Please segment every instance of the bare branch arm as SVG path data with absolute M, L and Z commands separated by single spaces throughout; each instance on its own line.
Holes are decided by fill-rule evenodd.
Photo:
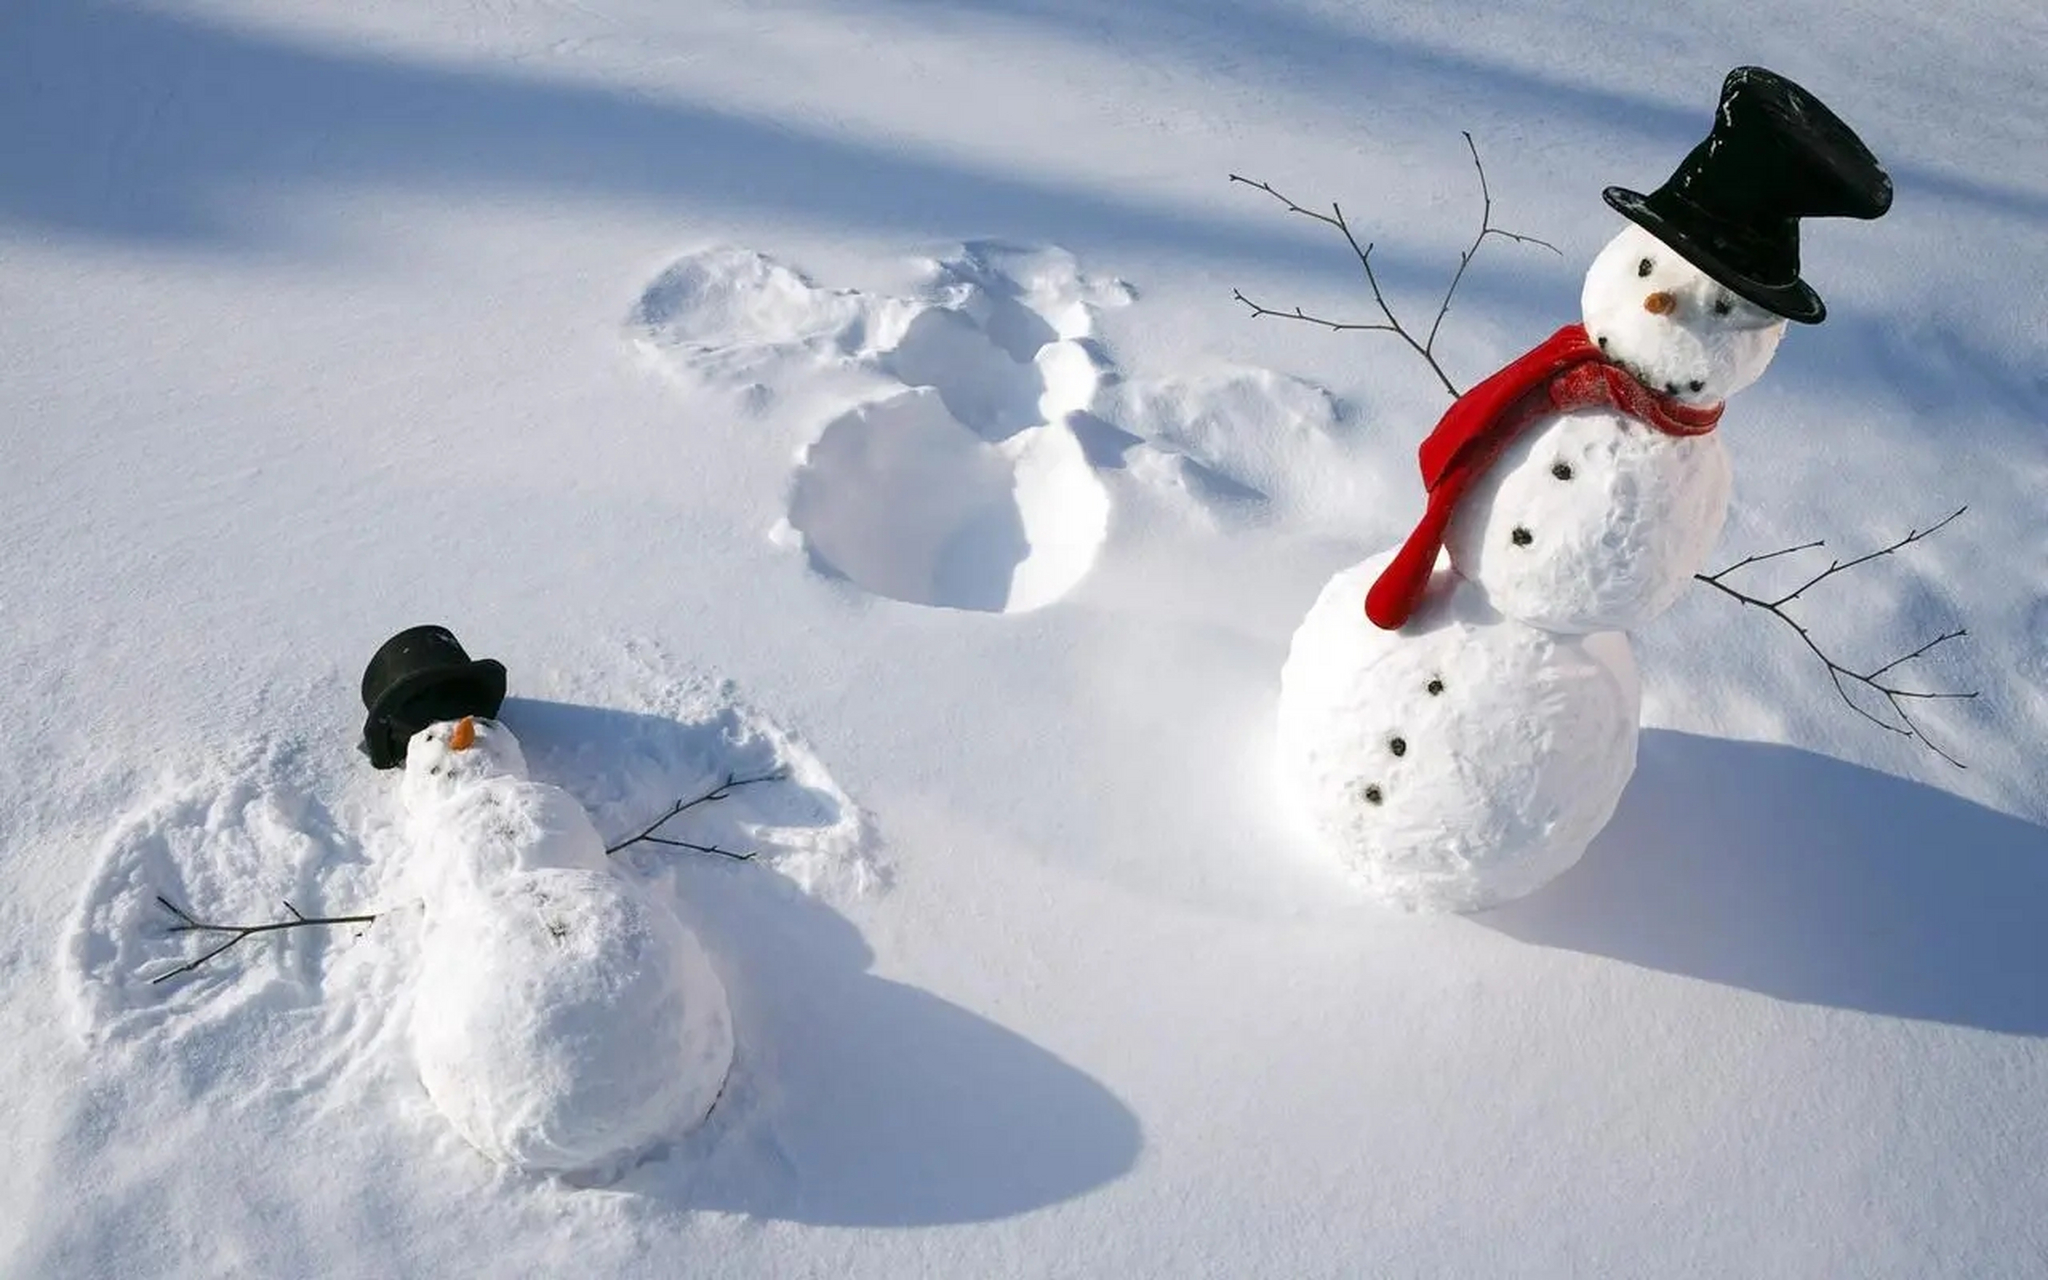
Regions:
M 1420 341 L 1402 324 L 1385 297 L 1370 259 L 1373 243 L 1360 243 L 1338 204 L 1333 203 L 1328 214 L 1303 206 L 1266 183 L 1232 173 L 1228 179 L 1264 191 L 1291 212 L 1339 230 L 1359 263 L 1375 303 L 1386 320 L 1382 323 L 1337 322 L 1305 313 L 1299 307 L 1283 310 L 1261 306 L 1236 289 L 1232 295 L 1250 309 L 1253 318 L 1270 317 L 1300 320 L 1336 331 L 1379 331 L 1393 334 L 1423 359 L 1452 398 L 1462 394 L 1434 356 L 1434 344 L 1464 274 L 1488 236 L 1544 247 L 1558 253 L 1557 247 L 1537 238 L 1507 231 L 1492 225 L 1490 189 L 1471 134 L 1462 132 L 1479 177 L 1483 206 L 1480 232 L 1462 255 L 1426 338 Z
M 1493 227 L 1490 220 L 1491 208 L 1490 190 L 1470 131 L 1461 131 L 1475 165 L 1482 195 L 1482 212 L 1481 229 L 1468 249 L 1461 253 L 1458 266 L 1450 282 L 1423 346 L 1425 357 L 1433 355 L 1434 342 L 1450 307 L 1455 291 L 1479 249 L 1489 235 L 1496 235 L 1511 241 L 1541 246 L 1562 256 L 1560 249 L 1546 241 Z
M 1947 762 L 1959 768 L 1967 766 L 1930 738 L 1914 720 L 1908 705 L 1912 701 L 1974 699 L 1978 691 L 1933 691 L 1902 687 L 1886 680 L 1891 672 L 1946 643 L 1967 636 L 1965 628 L 1946 631 L 1905 654 L 1866 671 L 1856 671 L 1824 651 L 1805 626 L 1787 612 L 1785 607 L 1825 579 L 1895 552 L 1940 530 L 1963 513 L 1962 507 L 1923 531 L 1915 529 L 1890 545 L 1846 561 L 1837 560 L 1789 593 L 1772 599 L 1750 596 L 1722 580 L 1736 570 L 1787 554 L 1816 548 L 1824 544 L 1816 542 L 1747 557 L 1712 574 L 1698 574 L 1694 577 L 1744 605 L 1758 607 L 1788 625 L 1812 654 L 1821 661 L 1839 698 L 1855 712 L 1884 729 L 1917 740 Z M 1851 697 L 1848 686 L 1859 684 L 1882 696 L 1898 720 L 1892 722 L 1877 715 Z
M 782 780 L 788 776 L 785 770 L 777 769 L 764 774 L 741 777 L 729 772 L 721 782 L 696 797 L 679 800 L 667 812 L 636 834 L 606 847 L 605 852 L 610 855 L 637 843 L 647 843 L 682 848 L 741 861 L 752 860 L 756 855 L 752 852 L 743 853 L 727 850 L 714 845 L 706 845 L 659 836 L 655 834 L 663 825 L 680 814 L 694 808 L 727 798 L 733 791 L 743 787 Z
M 261 934 L 297 928 L 369 923 L 378 918 L 374 913 L 327 917 L 307 917 L 287 900 L 283 905 L 290 918 L 250 925 L 208 923 L 198 919 L 159 893 L 155 900 L 178 921 L 166 929 L 171 934 L 195 933 L 226 935 L 226 939 L 196 958 L 151 979 L 152 984 L 160 983 L 181 974 L 191 972 L 248 938 Z

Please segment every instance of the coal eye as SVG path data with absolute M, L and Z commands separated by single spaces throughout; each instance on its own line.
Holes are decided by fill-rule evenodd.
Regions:
M 1717 298 L 1712 307 L 1713 314 L 1717 316 L 1726 316 L 1732 313 L 1732 303 L 1728 298 Z
M 1646 277 L 1651 274 L 1654 266 L 1652 259 L 1648 257 L 1644 257 L 1638 264 L 1638 277 Z
M 1688 387 L 1692 392 L 1697 393 L 1703 390 L 1704 386 L 1703 380 L 1695 379 L 1688 382 Z

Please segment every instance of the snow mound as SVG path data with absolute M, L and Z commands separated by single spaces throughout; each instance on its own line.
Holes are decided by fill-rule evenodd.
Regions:
M 1115 387 L 1100 410 L 1103 420 L 1123 434 L 1134 448 L 1126 461 L 1135 474 L 1155 487 L 1182 494 L 1214 525 L 1262 525 L 1291 520 L 1353 524 L 1358 513 L 1391 499 L 1384 479 L 1359 451 L 1362 440 L 1353 415 L 1328 389 L 1309 381 L 1260 368 L 1235 366 L 1191 377 L 1129 380 Z
M 878 596 L 926 606 L 1004 614 L 1040 609 L 1065 597 L 1090 575 L 1110 535 L 1117 494 L 1164 493 L 1171 508 L 1200 524 L 1347 523 L 1394 498 L 1369 456 L 1355 415 L 1320 385 L 1264 369 L 1239 367 L 1190 378 L 1132 379 L 1097 335 L 1100 314 L 1137 300 L 1129 284 L 1088 274 L 1063 248 L 983 241 L 923 264 L 913 293 L 902 297 L 820 288 L 800 273 L 751 250 L 711 249 L 681 259 L 645 290 L 633 318 L 636 341 L 678 374 L 748 393 L 755 402 L 815 404 L 827 386 L 855 387 L 801 448 L 773 540 L 804 552 L 813 570 Z M 1124 472 L 1137 488 L 1115 491 L 1103 473 Z M 859 375 L 841 383 L 820 377 L 827 365 Z
M 686 255 L 673 263 L 644 289 L 630 316 L 629 328 L 642 351 L 659 358 L 664 369 L 709 380 L 742 379 L 779 359 L 801 356 L 826 359 L 865 353 L 875 327 L 886 332 L 900 323 L 901 302 L 848 290 L 823 290 L 793 269 L 754 251 L 717 245 Z
M 1072 433 L 1061 426 L 1043 426 L 1019 433 L 1000 444 L 989 444 L 960 423 L 935 389 L 920 389 L 854 410 L 831 423 L 805 454 L 792 487 L 788 519 L 816 565 L 877 594 L 912 603 L 991 612 L 1017 612 L 1043 607 L 1065 595 L 1086 576 L 1107 533 L 1111 503 Z
M 1612 814 L 1635 764 L 1640 696 L 1635 665 L 1625 635 L 1555 635 L 1503 617 L 1489 605 L 1483 591 L 1442 568 L 1409 625 L 1391 633 L 1373 626 L 1361 609 L 1366 591 L 1393 555 L 1389 551 L 1333 576 L 1295 634 L 1281 677 L 1278 735 L 1279 779 L 1322 845 L 1346 865 L 1370 894 L 1407 909 L 1472 911 L 1529 893 L 1575 863 Z
M 738 383 L 748 378 L 772 400 L 826 360 L 861 371 L 869 396 L 826 421 L 799 457 L 777 538 L 805 550 L 814 569 L 875 594 L 915 604 L 991 612 L 1020 612 L 1056 602 L 1087 576 L 1108 533 L 1112 503 L 1069 419 L 1084 415 L 1115 371 L 1092 337 L 1096 311 L 1134 298 L 1128 285 L 1088 277 L 1064 249 L 981 242 L 924 265 L 915 297 L 901 298 L 821 290 L 787 267 L 745 250 L 711 250 L 680 260 L 645 290 L 632 322 L 641 346 L 700 379 Z
M 1090 281 L 1063 250 L 972 244 L 954 258 L 932 264 L 928 286 L 898 341 L 878 355 L 876 367 L 909 389 L 877 403 L 862 405 L 832 421 L 805 451 L 792 484 L 787 522 L 818 567 L 882 596 L 919 604 L 994 612 L 1025 612 L 1057 601 L 1086 577 L 1108 532 L 1111 502 L 1066 418 L 1088 409 L 1105 374 L 1089 344 L 1095 306 L 1128 300 L 1127 288 Z
M 420 1079 L 441 1112 L 465 1140 L 491 1158 L 530 1171 L 607 1179 L 654 1147 L 693 1128 L 709 1112 L 723 1086 L 733 1058 L 733 1032 L 724 991 L 703 950 L 670 910 L 609 869 L 544 868 L 518 872 L 431 906 L 410 1023 Z

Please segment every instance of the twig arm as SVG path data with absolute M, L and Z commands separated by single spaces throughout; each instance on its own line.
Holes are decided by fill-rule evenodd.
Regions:
M 1392 333 L 1425 361 L 1447 393 L 1455 399 L 1461 393 L 1434 355 L 1434 344 L 1457 289 L 1476 254 L 1488 237 L 1495 236 L 1514 242 L 1535 245 L 1561 252 L 1553 245 L 1538 238 L 1507 231 L 1492 224 L 1490 189 L 1471 133 L 1462 131 L 1478 175 L 1482 199 L 1481 229 L 1470 246 L 1464 250 L 1426 337 L 1419 341 L 1398 318 L 1385 296 L 1370 259 L 1375 244 L 1360 242 L 1338 204 L 1332 203 L 1329 214 L 1305 207 L 1267 183 L 1232 173 L 1228 179 L 1264 192 L 1282 204 L 1288 212 L 1306 217 L 1339 231 L 1359 264 L 1384 322 L 1340 322 L 1305 313 L 1299 306 L 1285 310 L 1266 307 L 1250 299 L 1240 290 L 1233 290 L 1233 297 L 1247 306 L 1254 318 L 1271 317 L 1297 320 L 1337 331 L 1370 331 Z
M 727 798 L 734 791 L 744 787 L 786 779 L 787 770 L 777 769 L 759 775 L 741 776 L 728 772 L 722 781 L 696 797 L 677 800 L 668 811 L 634 835 L 607 846 L 605 850 L 607 856 L 635 844 L 644 842 L 721 856 L 738 861 L 749 861 L 757 855 L 753 852 L 743 853 L 724 849 L 715 845 L 705 845 L 655 835 L 669 821 L 688 810 Z
M 1966 768 L 1959 759 L 1930 738 L 1914 720 L 1907 703 L 1917 701 L 1975 699 L 1978 691 L 1937 691 L 1902 687 L 1886 680 L 1892 671 L 1968 634 L 1966 629 L 1947 630 L 1904 654 L 1867 671 L 1857 671 L 1829 655 L 1787 608 L 1807 591 L 1831 577 L 1896 552 L 1941 530 L 1968 509 L 1962 506 L 1925 530 L 1914 530 L 1889 545 L 1847 560 L 1837 559 L 1792 591 L 1770 599 L 1747 594 L 1723 580 L 1738 570 L 1785 555 L 1822 547 L 1818 541 L 1747 557 L 1711 574 L 1694 574 L 1696 579 L 1745 605 L 1762 609 L 1790 627 L 1809 651 L 1825 666 L 1835 692 L 1854 712 L 1882 728 L 1918 741 L 1950 764 Z M 1849 686 L 1861 684 L 1882 697 L 1897 718 L 1895 722 L 1875 714 L 1851 696 Z
M 290 918 L 254 924 L 217 924 L 202 921 L 159 893 L 154 900 L 177 921 L 166 928 L 168 934 L 200 933 L 226 935 L 226 939 L 196 958 L 151 979 L 152 984 L 160 983 L 181 974 L 191 972 L 250 937 L 261 934 L 296 928 L 371 923 L 378 917 L 374 913 L 324 917 L 307 917 L 288 901 L 282 903 Z

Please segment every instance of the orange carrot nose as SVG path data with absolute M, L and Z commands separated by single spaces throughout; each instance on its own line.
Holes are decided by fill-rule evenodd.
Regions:
M 457 723 L 448 740 L 451 750 L 462 751 L 472 748 L 476 739 L 476 730 L 473 717 L 465 716 Z
M 1665 291 L 1658 291 L 1650 294 L 1644 299 L 1644 308 L 1652 314 L 1665 315 L 1675 310 L 1677 300 L 1672 293 Z

